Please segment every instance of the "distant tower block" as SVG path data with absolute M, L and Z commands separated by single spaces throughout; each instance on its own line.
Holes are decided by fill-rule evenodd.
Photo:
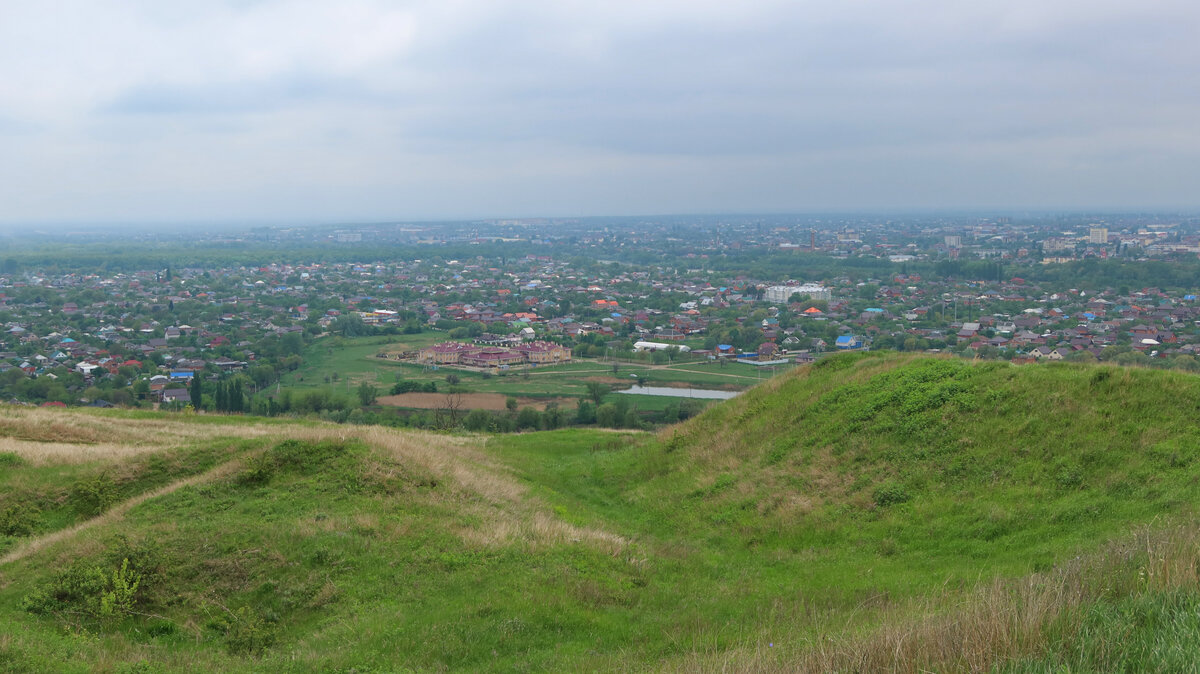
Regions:
M 1104 245 L 1108 244 L 1108 229 L 1104 227 L 1093 226 L 1089 228 L 1088 241 L 1089 244 L 1098 245 Z
M 944 237 L 944 242 L 947 248 L 953 249 L 957 249 L 961 248 L 961 236 L 957 235 L 949 235 Z

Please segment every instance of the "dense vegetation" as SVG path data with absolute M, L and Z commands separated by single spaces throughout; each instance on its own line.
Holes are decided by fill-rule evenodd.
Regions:
M 8 484 L 41 484 L 39 492 L 65 494 L 101 474 L 133 476 L 90 515 L 46 515 L 32 528 L 7 531 L 0 552 L 0 671 L 309 671 L 662 669 L 1036 671 L 1170 670 L 1196 660 L 1197 548 L 1191 505 L 1200 493 L 1200 433 L 1194 427 L 1200 379 L 1186 373 L 1070 364 L 1026 366 L 866 353 L 834 357 L 779 377 L 656 436 L 572 429 L 504 436 L 459 436 L 235 419 L 96 412 L 9 411 L 0 470 Z M 133 453 L 88 458 L 91 449 L 147 433 L 151 425 L 174 439 Z M 64 455 L 34 431 L 52 418 L 62 429 L 100 427 L 110 435 L 74 435 L 75 451 Z M 155 456 L 185 481 L 165 488 L 148 462 Z

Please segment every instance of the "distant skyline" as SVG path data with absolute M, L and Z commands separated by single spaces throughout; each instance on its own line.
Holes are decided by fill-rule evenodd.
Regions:
M 279 2 L 267 0 L 185 3 L 132 0 L 108 2 L 4 3 L 0 15 L 0 229 L 18 223 L 345 222 L 664 213 L 754 213 L 909 210 L 1197 210 L 1200 154 L 1200 6 L 1186 1 L 944 1 L 820 3 L 798 0 L 608 2 L 444 0 L 405 2 Z

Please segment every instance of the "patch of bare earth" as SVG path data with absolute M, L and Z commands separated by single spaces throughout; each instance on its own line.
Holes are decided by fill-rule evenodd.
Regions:
M 584 381 L 618 385 L 628 385 L 631 381 L 627 378 L 622 378 L 602 376 L 595 376 L 584 378 Z
M 457 409 L 464 410 L 479 409 L 493 411 L 505 410 L 509 396 L 496 393 L 464 393 L 460 394 L 442 393 L 424 393 L 414 392 L 380 397 L 376 401 L 380 405 L 420 409 Z M 561 408 L 574 408 L 577 401 L 573 398 L 538 399 L 517 397 L 518 406 L 544 410 L 549 403 L 554 402 Z

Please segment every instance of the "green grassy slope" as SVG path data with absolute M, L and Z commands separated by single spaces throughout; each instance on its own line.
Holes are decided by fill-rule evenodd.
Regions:
M 1200 409 L 1200 378 L 1145 370 L 1059 366 L 1018 367 L 1000 363 L 972 364 L 957 360 L 867 355 L 829 360 L 791 377 L 781 378 L 668 434 L 661 459 L 694 478 L 694 483 L 676 488 L 683 499 L 706 489 L 715 496 L 703 499 L 695 517 L 720 532 L 760 532 L 795 539 L 790 546 L 876 546 L 883 555 L 916 555 L 913 561 L 934 566 L 942 559 L 975 558 L 1016 571 L 1049 563 L 1056 552 L 1091 541 L 1118 522 L 1142 521 L 1194 502 L 1200 469 L 1200 430 L 1194 422 Z M 670 487 L 671 477 L 639 486 L 643 493 Z
M 1197 537 L 1158 542 L 1167 523 L 1190 523 L 1200 488 L 1200 435 L 1192 423 L 1200 406 L 1200 378 L 1169 372 L 1078 366 L 1027 366 L 857 353 L 790 372 L 659 435 L 570 430 L 486 438 L 407 434 L 374 428 L 275 425 L 230 445 L 200 437 L 162 450 L 185 484 L 126 509 L 103 514 L 92 529 L 31 547 L 29 541 L 69 522 L 47 519 L 36 530 L 9 537 L 10 560 L 0 563 L 0 671 L 348 671 L 660 669 L 973 671 L 993 666 L 1015 671 L 1144 669 L 1159 656 L 1179 663 L 1195 653 Z M 0 462 L 0 484 L 22 484 L 24 470 L 48 493 L 64 494 L 95 466 L 18 458 Z M 128 469 L 150 488 L 161 485 L 161 472 Z M 143 467 L 160 454 L 137 454 L 122 464 Z

